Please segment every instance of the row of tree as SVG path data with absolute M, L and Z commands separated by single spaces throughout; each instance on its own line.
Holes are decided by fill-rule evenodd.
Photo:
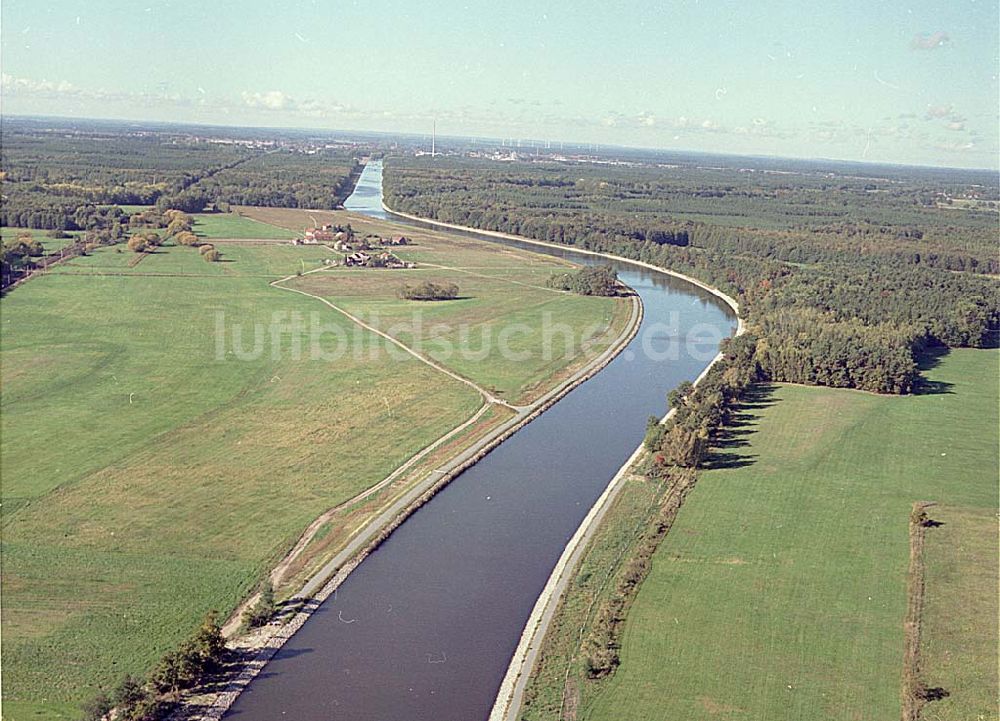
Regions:
M 85 721 L 105 721 L 112 718 L 116 721 L 159 721 L 168 717 L 173 710 L 181 692 L 198 684 L 207 676 L 219 670 L 228 653 L 215 613 L 208 615 L 198 629 L 177 649 L 166 654 L 154 668 L 147 679 L 143 680 L 128 674 L 111 693 L 102 692 L 83 706 Z
M 621 567 L 615 574 L 611 590 L 602 597 L 583 643 L 585 671 L 589 678 L 595 679 L 612 675 L 620 662 L 621 637 L 627 612 L 640 586 L 648 574 L 655 551 L 670 527 L 687 493 L 695 484 L 697 477 L 696 469 L 702 463 L 715 436 L 726 422 L 730 421 L 735 407 L 759 378 L 755 357 L 756 339 L 745 335 L 724 341 L 722 348 L 723 355 L 697 387 L 688 382 L 673 390 L 668 398 L 673 411 L 669 419 L 662 423 L 655 417 L 650 418 L 644 443 L 648 453 L 645 471 L 646 477 L 659 484 L 664 495 Z

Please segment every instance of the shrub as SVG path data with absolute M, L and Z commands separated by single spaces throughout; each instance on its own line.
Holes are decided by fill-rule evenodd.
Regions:
M 111 700 L 107 693 L 102 692 L 90 700 L 82 704 L 83 717 L 83 721 L 102 721 L 109 714 L 113 707 Z
M 214 250 L 214 245 L 206 243 L 199 246 L 199 252 L 204 255 L 206 253 Z
M 221 254 L 217 249 L 212 249 L 202 254 L 202 257 L 208 262 L 217 262 L 221 260 Z
M 265 625 L 272 617 L 276 609 L 273 585 L 268 579 L 262 587 L 260 592 L 260 596 L 256 604 L 245 612 L 243 618 L 243 626 L 248 629 Z
M 454 299 L 458 296 L 459 290 L 457 284 L 440 284 L 430 281 L 426 281 L 414 286 L 406 285 L 401 288 L 398 293 L 399 297 L 403 299 L 414 300 L 447 300 Z
M 132 251 L 138 253 L 144 252 L 147 248 L 147 242 L 145 238 L 139 235 L 132 235 L 127 242 L 127 247 Z
M 588 266 L 572 273 L 562 273 L 553 275 L 548 282 L 548 286 L 555 289 L 574 292 L 583 295 L 614 296 L 620 293 L 621 287 L 615 270 L 610 266 Z

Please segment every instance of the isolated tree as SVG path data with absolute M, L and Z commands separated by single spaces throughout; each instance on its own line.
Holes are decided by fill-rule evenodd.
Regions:
M 147 243 L 146 239 L 139 235 L 134 235 L 127 241 L 127 247 L 132 251 L 138 253 L 144 252 L 147 248 Z
M 173 651 L 166 654 L 153 670 L 150 676 L 150 681 L 159 693 L 174 693 L 192 685 L 199 679 L 202 664 L 196 654 L 191 653 L 186 647 L 179 650 Z
M 415 286 L 405 285 L 399 289 L 398 296 L 403 299 L 428 301 L 429 300 L 450 300 L 458 297 L 459 287 L 455 284 L 436 283 L 431 281 L 425 281 Z
M 202 255 L 206 262 L 217 262 L 221 260 L 221 254 L 217 249 L 213 249 L 206 252 Z
M 199 240 L 195 234 L 189 231 L 182 231 L 173 237 L 174 241 L 179 245 L 186 246 L 193 246 L 198 244 Z
M 215 249 L 212 244 L 205 243 L 199 246 L 199 252 L 203 255 Z
M 225 653 L 225 640 L 221 632 L 221 628 L 215 612 L 210 612 L 205 618 L 192 640 L 192 649 L 200 660 L 202 669 L 209 670 L 215 668 Z

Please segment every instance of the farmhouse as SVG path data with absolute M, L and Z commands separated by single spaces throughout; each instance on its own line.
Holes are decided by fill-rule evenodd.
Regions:
M 331 242 L 335 240 L 335 236 L 333 231 L 325 229 L 325 225 L 324 228 L 319 229 L 315 228 L 307 228 L 304 234 L 304 244 L 314 244 L 326 242 Z
M 342 239 L 338 239 L 333 245 L 333 249 L 340 252 L 349 252 L 353 250 L 352 245 Z
M 385 241 L 385 245 L 396 246 L 400 246 L 407 245 L 410 243 L 409 239 L 404 236 L 398 235 L 392 237 Z
M 404 261 L 393 254 L 388 252 L 382 252 L 374 259 L 373 264 L 377 267 L 391 268 L 395 269 L 400 268 L 411 268 L 416 267 L 414 263 Z
M 371 261 L 372 257 L 368 254 L 362 251 L 359 251 L 345 257 L 344 264 L 346 267 L 359 266 L 367 266 Z

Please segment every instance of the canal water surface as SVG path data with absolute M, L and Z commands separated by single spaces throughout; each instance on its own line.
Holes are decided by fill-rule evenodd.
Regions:
M 736 322 L 730 309 L 716 297 L 686 282 L 627 264 L 615 264 L 620 278 L 640 294 L 646 312 L 639 334 L 615 360 L 461 475 L 402 524 L 330 597 L 240 696 L 226 717 L 241 721 L 481 721 L 487 717 L 531 609 L 565 545 L 615 473 L 641 441 L 648 416 L 666 413 L 666 393 L 684 380 L 694 380 L 716 354 L 719 339 L 734 333 Z M 381 202 L 381 162 L 368 164 L 346 208 L 384 218 Z M 565 257 L 585 265 L 599 260 L 570 251 L 525 245 L 529 250 Z

